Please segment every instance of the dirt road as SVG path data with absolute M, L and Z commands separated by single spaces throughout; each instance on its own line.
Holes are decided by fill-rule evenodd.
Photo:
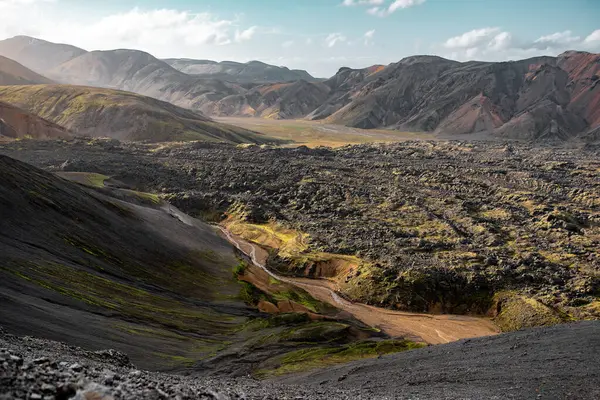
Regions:
M 223 227 L 219 227 L 224 236 L 237 248 L 251 259 L 254 265 L 264 270 L 275 279 L 300 287 L 317 299 L 330 304 L 350 314 L 357 319 L 372 327 L 376 327 L 392 337 L 403 337 L 432 344 L 449 343 L 460 339 L 492 335 L 499 333 L 498 329 L 489 319 L 455 315 L 433 315 L 395 311 L 348 301 L 337 295 L 332 283 L 328 281 L 303 278 L 284 277 L 274 273 L 266 267 L 267 252 L 258 246 L 234 235 Z

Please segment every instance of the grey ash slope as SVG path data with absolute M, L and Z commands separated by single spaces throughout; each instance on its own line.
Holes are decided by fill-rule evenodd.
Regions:
M 533 329 L 495 336 L 466 340 L 349 364 L 281 380 L 283 382 L 311 387 L 323 387 L 347 390 L 358 398 L 373 399 L 593 399 L 600 398 L 600 358 L 600 321 Z
M 246 90 L 236 84 L 210 78 L 201 78 L 185 74 L 147 53 L 138 50 L 121 49 L 106 51 L 95 51 L 87 53 L 66 62 L 49 71 L 47 75 L 62 83 L 80 85 L 86 85 L 125 90 L 156 98 L 183 107 L 201 111 L 205 111 L 205 105 L 228 95 L 241 93 Z
M 154 198 L 105 188 L 106 194 L 62 179 L 7 157 L 0 156 L 0 297 L 0 319 L 5 328 L 17 333 L 32 334 L 65 341 L 94 349 L 112 347 L 127 351 L 135 362 L 147 368 L 167 368 L 177 360 L 209 354 L 215 350 L 214 345 L 231 338 L 231 332 L 246 321 L 246 317 L 253 314 L 237 296 L 240 287 L 230 272 L 238 262 L 229 245 L 208 226 L 200 223 L 185 224 L 155 206 Z M 106 195 L 115 191 L 114 195 L 133 202 L 126 202 Z M 102 176 L 91 176 L 91 181 L 102 181 Z

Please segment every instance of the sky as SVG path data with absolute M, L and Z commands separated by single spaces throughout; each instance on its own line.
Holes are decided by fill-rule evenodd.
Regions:
M 140 49 L 160 58 L 185 58 L 241 61 L 258 60 L 272 64 L 306 70 L 316 77 L 330 77 L 341 67 L 361 68 L 377 64 L 388 64 L 414 54 L 432 54 L 461 61 L 474 60 L 497 61 L 521 59 L 539 55 L 556 55 L 570 49 L 600 52 L 600 0 L 167 0 L 0 0 L 0 39 L 23 34 L 55 42 L 74 44 L 87 50 L 106 50 L 118 48 Z

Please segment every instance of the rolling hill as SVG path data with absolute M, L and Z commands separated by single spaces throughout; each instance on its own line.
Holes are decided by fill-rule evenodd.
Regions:
M 266 83 L 271 82 L 275 83 L 296 81 L 300 80 L 311 81 L 316 81 L 309 73 L 303 70 L 291 70 L 286 67 L 280 67 L 268 64 L 258 61 L 252 61 L 245 63 L 230 61 L 217 62 L 209 60 L 199 60 L 179 58 L 164 59 L 164 61 L 174 68 L 187 74 L 215 78 L 233 82 L 244 83 L 252 82 L 259 83 Z
M 0 139 L 11 139 L 32 138 L 36 139 L 57 138 L 63 138 L 71 136 L 71 133 L 66 129 L 58 125 L 6 103 L 0 102 Z
M 104 136 L 125 140 L 160 142 L 161 141 L 199 140 L 217 142 L 242 143 L 265 143 L 273 140 L 254 132 L 233 126 L 217 123 L 202 115 L 152 98 L 116 90 L 64 85 L 31 85 L 29 86 L 10 86 L 0 87 L 0 100 L 11 104 L 68 129 L 79 135 Z
M 215 79 L 199 78 L 185 74 L 173 68 L 166 63 L 147 53 L 135 50 L 114 50 L 110 51 L 95 51 L 84 54 L 65 63 L 49 71 L 47 75 L 64 84 L 87 85 L 124 90 L 156 98 L 183 107 L 206 112 L 205 106 L 226 96 L 246 92 L 244 89 L 233 83 L 224 82 Z
M 302 118 L 308 113 L 327 99 L 329 88 L 323 84 L 301 80 L 293 82 L 274 84 L 267 84 L 252 88 L 245 93 L 225 97 L 204 108 L 207 114 L 222 116 L 241 116 L 260 117 L 274 119 L 297 119 Z
M 15 37 L 0 41 L 0 54 L 22 64 L 28 68 L 44 75 L 53 68 L 73 58 L 86 53 L 86 50 L 71 45 L 54 43 L 39 39 L 27 36 L 15 36 Z
M 5 57 L 0 56 L 0 86 L 13 85 L 47 84 L 53 83 L 51 80 L 32 71 L 17 62 Z

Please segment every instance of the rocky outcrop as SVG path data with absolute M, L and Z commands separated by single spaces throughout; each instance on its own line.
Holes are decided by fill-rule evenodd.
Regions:
M 8 334 L 0 328 L 0 398 L 7 399 L 25 398 L 29 399 L 62 400 L 126 400 L 135 399 L 148 400 L 181 399 L 226 400 L 280 398 L 290 398 L 300 396 L 304 399 L 312 400 L 321 398 L 322 390 L 306 389 L 293 385 L 279 385 L 275 384 L 263 385 L 252 379 L 240 377 L 236 378 L 221 377 L 205 378 L 153 372 L 138 369 L 130 363 L 126 354 L 113 350 L 91 351 L 57 342 L 29 337 L 20 337 Z M 342 392 L 334 389 L 326 391 L 332 398 L 344 398 Z

